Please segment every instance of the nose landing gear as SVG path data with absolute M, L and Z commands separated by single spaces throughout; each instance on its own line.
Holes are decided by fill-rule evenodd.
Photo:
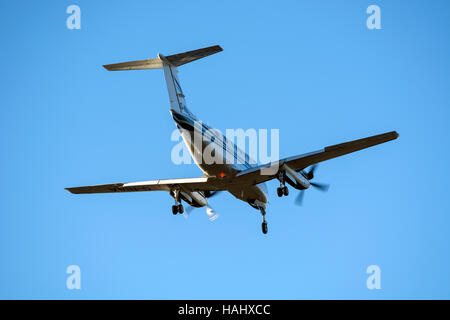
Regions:
M 263 234 L 267 234 L 268 230 L 268 226 L 266 221 L 263 221 L 262 226 L 262 230 Z
M 263 219 L 262 226 L 262 230 L 263 234 L 267 234 L 268 230 L 267 220 L 266 222 L 265 217 L 266 214 L 265 209 L 261 207 L 260 209 Z

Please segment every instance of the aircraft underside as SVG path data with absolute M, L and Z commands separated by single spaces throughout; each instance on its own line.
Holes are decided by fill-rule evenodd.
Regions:
M 221 191 L 226 191 L 260 211 L 263 219 L 262 224 L 262 230 L 264 234 L 268 232 L 267 223 L 265 218 L 268 194 L 265 182 L 275 179 L 279 181 L 280 185 L 276 191 L 278 197 L 287 196 L 289 192 L 287 185 L 299 191 L 297 198 L 297 204 L 302 202 L 304 191 L 311 187 L 326 191 L 329 186 L 312 181 L 318 163 L 393 140 L 398 138 L 398 133 L 393 131 L 360 139 L 325 147 L 316 151 L 280 159 L 273 162 L 258 165 L 250 160 L 248 155 L 239 151 L 232 142 L 219 135 L 210 134 L 211 128 L 200 122 L 192 112 L 187 108 L 184 95 L 178 77 L 178 67 L 185 64 L 222 51 L 221 46 L 213 46 L 169 56 L 158 54 L 157 58 L 105 65 L 105 69 L 110 71 L 152 69 L 163 69 L 169 97 L 171 114 L 194 161 L 203 172 L 203 176 L 196 178 L 166 179 L 65 188 L 72 193 L 79 194 L 112 193 L 154 191 L 166 191 L 173 197 L 175 202 L 172 208 L 172 214 L 184 213 L 183 201 L 193 207 L 206 207 L 211 220 L 218 217 L 208 205 L 208 200 Z M 210 162 L 204 160 L 205 149 L 211 144 L 218 150 L 234 159 L 231 164 L 225 160 Z M 201 143 L 197 145 L 194 138 L 195 129 L 201 134 Z

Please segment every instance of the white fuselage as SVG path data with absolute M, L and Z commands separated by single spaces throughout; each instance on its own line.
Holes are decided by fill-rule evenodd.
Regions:
M 171 114 L 192 157 L 197 165 L 203 172 L 205 176 L 227 179 L 228 177 L 232 177 L 241 171 L 249 169 L 256 165 L 250 163 L 250 159 L 248 155 L 237 147 L 234 142 L 228 140 L 223 136 L 200 121 L 191 113 L 187 113 L 181 114 L 175 110 L 171 109 Z M 226 190 L 237 198 L 248 203 L 253 206 L 265 206 L 268 200 L 267 193 L 267 189 L 265 184 L 260 184 L 256 185 L 243 185 L 231 187 Z M 220 150 L 222 153 L 221 157 L 222 161 L 209 162 L 204 158 L 206 148 L 210 149 Z M 209 145 L 214 143 L 214 147 Z M 231 162 L 226 160 L 231 158 Z
M 185 96 L 180 85 L 177 68 L 165 63 L 163 66 L 171 108 L 170 111 L 175 122 L 188 148 L 190 153 L 198 167 L 203 171 L 205 176 L 225 178 L 230 177 L 244 170 L 252 168 L 254 165 L 250 164 L 249 157 L 246 153 L 241 151 L 232 141 L 226 141 L 226 138 L 214 132 L 211 128 L 199 121 L 195 115 L 186 107 Z M 248 203 L 254 207 L 264 207 L 268 200 L 267 193 L 267 187 L 263 184 L 251 185 L 232 186 L 226 190 L 237 198 Z M 210 163 L 203 158 L 204 150 L 211 142 L 216 149 L 223 150 L 223 157 L 233 159 L 232 164 L 226 161 Z M 202 144 L 195 143 L 195 134 L 201 135 Z

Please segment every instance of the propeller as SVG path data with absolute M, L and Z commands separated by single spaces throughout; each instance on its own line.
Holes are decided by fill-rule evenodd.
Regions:
M 215 212 L 213 208 L 208 205 L 206 205 L 206 213 L 208 216 L 210 221 L 212 221 L 216 220 L 219 216 L 220 215 L 216 212 Z M 187 219 L 192 211 L 193 210 L 197 208 L 195 207 L 189 206 L 184 212 L 183 215 Z
M 301 206 L 303 202 L 304 194 L 304 190 L 300 190 L 296 198 L 295 203 L 296 205 Z
M 327 184 L 314 182 L 310 182 L 311 186 L 319 190 L 320 191 L 324 192 L 328 191 L 329 187 L 329 185 Z M 306 178 L 311 181 L 314 177 L 314 172 L 315 172 L 317 168 L 317 164 L 314 164 L 306 174 Z M 301 206 L 303 202 L 304 194 L 304 190 L 300 190 L 300 191 L 297 197 L 296 196 L 295 204 Z
M 212 221 L 216 220 L 219 216 L 219 214 L 214 211 L 213 208 L 208 205 L 208 201 L 207 200 L 206 209 L 206 213 L 208 216 L 210 221 Z M 205 191 L 204 194 L 206 199 L 212 198 L 213 197 L 217 195 L 221 191 Z M 188 218 L 192 210 L 196 209 L 196 207 L 190 206 L 188 207 L 187 207 L 183 214 L 184 218 Z
M 206 207 L 206 213 L 208 216 L 210 221 L 212 221 L 216 220 L 219 216 L 219 214 L 214 211 L 211 207 L 207 206 Z
M 327 192 L 330 186 L 329 185 L 329 184 L 320 183 L 310 182 L 311 186 L 312 186 L 316 188 L 321 191 L 326 192 Z
M 316 164 L 312 165 L 310 169 L 306 174 L 306 176 L 308 180 L 312 180 L 314 177 L 314 173 L 316 170 L 318 166 L 319 165 Z

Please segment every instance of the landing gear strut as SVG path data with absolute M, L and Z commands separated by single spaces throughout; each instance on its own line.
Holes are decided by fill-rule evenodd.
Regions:
M 181 202 L 180 195 L 180 190 L 178 189 L 174 189 L 173 192 L 175 201 L 175 205 L 172 206 L 172 212 L 175 216 L 178 213 L 182 214 L 184 212 L 184 208 Z
M 266 213 L 264 208 L 260 208 L 261 213 L 263 217 L 262 228 L 262 230 L 263 234 L 267 234 L 268 230 L 267 220 L 266 222 L 265 217 Z

